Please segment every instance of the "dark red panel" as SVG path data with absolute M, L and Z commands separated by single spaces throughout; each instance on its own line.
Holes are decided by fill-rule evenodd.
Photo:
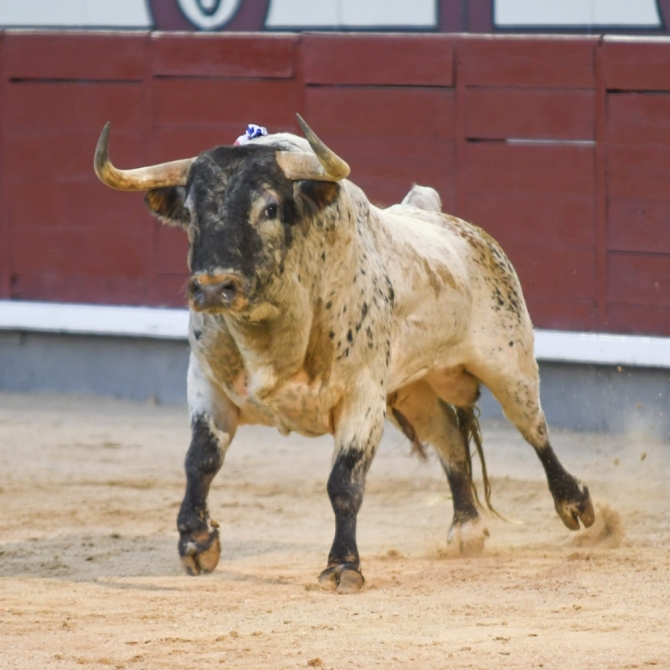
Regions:
M 109 34 L 89 32 L 79 33 L 72 31 L 60 32 L 51 31 L 47 32 L 6 32 L 5 40 L 6 75 L 11 78 L 28 79 L 77 79 L 100 80 L 139 80 L 143 78 L 148 56 L 148 34 L 123 32 Z
M 40 132 L 29 132 L 13 133 L 6 138 L 6 154 L 8 163 L 11 167 L 11 180 L 32 179 L 42 180 L 46 178 L 57 180 L 88 179 L 93 174 L 93 158 L 99 133 L 93 131 L 82 133 L 73 130 L 63 131 L 50 131 L 48 127 Z M 141 139 L 139 133 L 115 133 L 113 129 L 110 138 L 110 154 L 115 164 L 121 168 L 138 166 L 141 162 Z M 106 188 L 100 184 L 99 189 Z
M 670 202 L 637 200 L 626 200 L 610 199 L 608 203 L 608 225 L 607 246 L 609 250 L 630 251 L 670 254 Z
M 505 193 L 476 193 L 468 195 L 467 208 L 469 220 L 484 229 L 502 244 L 559 247 L 595 247 L 595 216 L 593 199 L 589 197 L 575 197 L 528 194 L 524 195 Z
M 269 132 L 297 130 L 295 114 L 297 108 L 296 91 L 292 82 L 280 80 L 240 80 L 176 78 L 172 79 L 155 79 L 153 87 L 153 117 L 155 126 L 174 126 L 198 128 L 209 126 L 217 126 L 230 132 L 231 142 L 246 129 L 247 124 L 254 123 L 268 127 Z
M 60 229 L 51 227 L 23 229 L 12 227 L 11 231 L 12 243 L 12 269 L 15 274 L 67 276 L 65 275 L 123 277 L 131 279 L 139 279 L 144 275 L 146 256 L 145 235 L 140 231 L 134 232 L 126 229 L 121 232 L 114 229 Z
M 589 249 L 573 249 L 508 245 L 504 249 L 515 268 L 519 277 L 524 295 L 529 300 L 581 301 L 593 299 L 595 290 L 594 251 Z
M 184 277 L 184 282 L 189 273 L 187 265 L 188 244 L 188 240 L 186 232 L 180 229 L 164 226 L 158 230 L 156 237 L 156 259 L 155 270 L 157 274 L 164 275 L 179 275 Z
M 607 143 L 636 145 L 657 144 L 670 145 L 670 93 L 608 93 L 607 98 Z
M 607 309 L 607 329 L 612 332 L 664 336 L 670 336 L 670 308 L 644 305 L 608 304 Z
M 490 142 L 476 142 L 467 144 L 466 184 L 468 192 L 500 192 L 537 193 L 556 195 L 575 195 L 594 197 L 594 148 L 589 146 L 555 145 L 533 145 Z
M 154 281 L 154 297 L 156 306 L 175 307 L 187 307 L 186 291 L 187 277 L 179 275 L 158 275 Z
M 34 275 L 16 274 L 12 276 L 11 298 L 19 300 L 35 300 L 61 302 L 74 302 L 135 305 L 147 305 L 146 279 L 133 279 L 115 275 L 107 276 L 75 275 L 64 275 L 59 273 Z
M 114 131 L 138 130 L 141 120 L 142 86 L 137 83 L 117 83 L 27 82 L 10 84 L 9 93 L 11 100 L 7 110 L 7 128 L 11 130 L 87 130 L 99 132 L 107 121 L 112 121 Z
M 306 118 L 320 136 L 402 137 L 417 137 L 425 140 L 436 139 L 452 139 L 454 135 L 455 104 L 453 91 L 448 89 L 410 88 L 318 87 L 308 87 L 306 94 Z
M 653 90 L 670 91 L 670 49 L 667 40 L 643 40 L 635 41 L 628 38 L 609 36 L 604 39 L 602 48 L 605 73 L 605 82 L 608 89 L 633 90 Z
M 580 89 L 496 88 L 468 88 L 466 96 L 467 114 L 467 138 L 499 139 L 520 138 L 570 140 L 589 140 L 594 139 L 595 91 Z
M 608 302 L 639 305 L 670 307 L 670 255 L 609 252 L 608 257 Z
M 537 328 L 579 330 L 592 331 L 596 329 L 595 312 L 595 301 L 591 300 L 578 301 L 556 300 L 540 300 L 532 299 L 527 301 L 527 305 L 533 325 Z
M 101 230 L 115 231 L 119 235 L 124 235 L 130 231 L 148 229 L 151 225 L 151 220 L 143 204 L 143 193 L 124 193 L 107 188 L 91 173 L 90 179 L 73 179 L 59 181 L 42 179 L 22 180 L 14 182 L 11 189 L 11 223 L 16 231 L 34 228 L 41 230 L 51 227 L 90 230 Z
M 305 82 L 316 84 L 363 84 L 367 85 L 452 86 L 454 79 L 453 52 L 454 39 L 444 35 L 406 35 L 396 34 L 360 35 L 341 33 L 332 35 L 322 34 L 306 34 L 301 37 L 301 49 Z
M 170 75 L 206 77 L 290 78 L 294 76 L 294 53 L 298 43 L 298 36 L 288 34 L 230 34 L 226 35 L 175 33 L 157 33 L 152 36 L 152 70 L 154 75 Z
M 447 141 L 436 141 L 359 137 L 332 137 L 324 135 L 323 140 L 348 162 L 351 168 L 350 179 L 364 190 L 369 199 L 376 204 L 387 206 L 399 202 L 415 183 L 436 188 L 443 198 L 446 211 L 453 210 L 453 194 L 455 186 L 455 166 L 454 143 Z
M 607 174 L 608 198 L 663 200 L 670 200 L 670 164 L 668 147 L 658 146 L 610 146 L 607 151 Z
M 458 48 L 462 52 L 463 74 L 467 86 L 497 86 L 593 88 L 595 84 L 594 53 L 599 39 L 595 37 L 523 37 L 479 36 L 462 40 Z

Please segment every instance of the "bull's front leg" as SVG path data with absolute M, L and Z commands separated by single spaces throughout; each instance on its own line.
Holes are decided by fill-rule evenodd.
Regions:
M 221 551 L 218 524 L 209 517 L 207 498 L 212 481 L 222 466 L 225 454 L 233 438 L 238 422 L 238 410 L 225 395 L 216 391 L 202 372 L 195 358 L 191 356 L 188 378 L 188 395 L 192 434 L 190 446 L 185 459 L 186 489 L 177 520 L 177 524 L 180 536 L 178 544 L 179 555 L 185 571 L 190 575 L 212 572 L 218 563 Z
M 339 593 L 353 593 L 359 591 L 364 583 L 356 539 L 357 516 L 363 500 L 366 475 L 382 436 L 385 413 L 385 395 L 380 394 L 380 387 L 378 379 L 376 388 L 363 389 L 349 397 L 343 403 L 336 423 L 334 459 L 327 486 L 328 493 L 335 516 L 335 537 L 329 554 L 327 567 L 320 575 L 319 582 L 326 587 L 334 588 Z

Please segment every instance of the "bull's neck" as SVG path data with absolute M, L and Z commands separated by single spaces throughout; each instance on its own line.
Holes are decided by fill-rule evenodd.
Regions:
M 255 311 L 264 318 L 256 319 L 226 318 L 231 333 L 236 341 L 250 377 L 250 391 L 261 397 L 303 369 L 311 347 L 320 345 L 314 343 L 314 332 L 323 332 L 327 336 L 337 315 L 347 310 L 346 301 L 352 299 L 347 289 L 360 280 L 360 271 L 365 265 L 370 249 L 369 231 L 367 227 L 369 204 L 360 190 L 350 184 L 346 185 L 354 190 L 345 191 L 334 206 L 325 209 L 320 219 L 313 222 L 304 236 L 296 240 L 286 256 L 281 270 L 270 281 L 266 291 L 267 303 L 259 305 Z

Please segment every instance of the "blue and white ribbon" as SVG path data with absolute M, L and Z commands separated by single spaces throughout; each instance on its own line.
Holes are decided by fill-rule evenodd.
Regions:
M 248 124 L 245 134 L 238 137 L 234 143 L 234 145 L 242 145 L 246 144 L 249 140 L 257 138 L 257 137 L 266 136 L 268 133 L 266 128 L 255 124 Z

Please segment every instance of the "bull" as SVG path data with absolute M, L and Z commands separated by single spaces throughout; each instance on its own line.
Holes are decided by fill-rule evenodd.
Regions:
M 209 517 L 208 492 L 239 425 L 260 424 L 308 436 L 333 435 L 334 451 L 327 489 L 335 518 L 335 537 L 319 582 L 342 593 L 358 591 L 364 583 L 356 538 L 357 516 L 362 503 L 366 476 L 388 418 L 420 448 L 425 442 L 436 449 L 453 496 L 453 519 L 447 536 L 465 549 L 481 549 L 486 536 L 472 479 L 469 438 L 480 446 L 475 410 L 482 383 L 495 395 L 506 415 L 540 457 L 558 515 L 571 531 L 593 524 L 595 515 L 588 489 L 564 468 L 553 450 L 540 400 L 538 370 L 533 351 L 533 330 L 516 273 L 500 247 L 484 230 L 443 212 L 434 190 L 415 186 L 402 203 L 383 210 L 371 204 L 361 189 L 347 179 L 351 169 L 297 116 L 306 139 L 285 132 L 258 138 L 240 146 L 219 146 L 193 158 L 129 170 L 115 169 L 108 156 L 109 123 L 102 131 L 94 159 L 95 172 L 107 186 L 126 191 L 144 191 L 147 208 L 165 224 L 182 228 L 188 235 L 188 285 L 190 357 L 187 382 L 192 438 L 185 460 L 186 490 L 177 519 L 180 561 L 190 575 L 212 572 L 221 556 L 218 524 Z

